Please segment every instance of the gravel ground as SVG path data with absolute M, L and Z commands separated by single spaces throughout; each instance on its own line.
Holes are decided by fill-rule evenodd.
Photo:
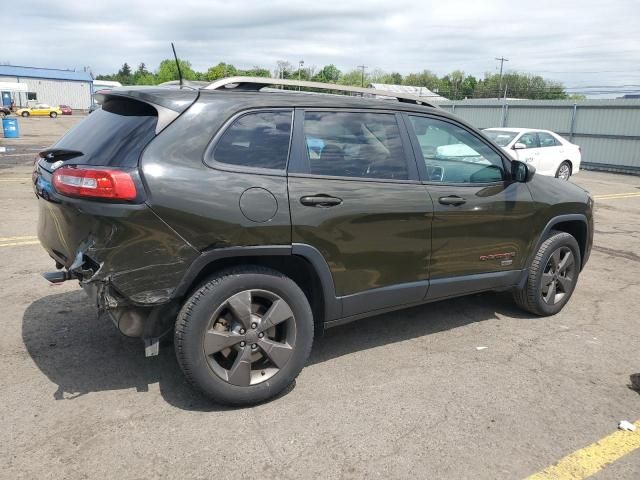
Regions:
M 274 401 L 253 408 L 231 409 L 213 405 L 185 384 L 171 347 L 162 347 L 159 357 L 144 358 L 141 342 L 121 336 L 107 320 L 98 317 L 77 284 L 49 285 L 39 275 L 54 266 L 40 246 L 23 239 L 19 245 L 0 247 L 0 307 L 5 330 L 0 339 L 0 404 L 2 460 L 1 478 L 247 478 L 405 478 L 508 479 L 525 477 L 614 431 L 618 421 L 640 419 L 640 396 L 628 387 L 629 375 L 640 371 L 638 313 L 640 258 L 640 197 L 597 200 L 595 247 L 571 302 L 558 316 L 536 319 L 516 309 L 507 294 L 485 294 L 436 303 L 364 320 L 331 330 L 315 344 L 311 358 L 292 389 Z M 35 235 L 36 203 L 29 183 L 30 167 L 11 164 L 0 154 L 1 238 Z M 640 192 L 640 178 L 582 171 L 573 180 L 596 194 Z M 640 477 L 640 451 L 635 451 L 601 472 L 596 478 L 636 479 Z M 51 143 L 28 130 L 76 122 L 76 117 L 22 121 L 25 137 L 19 148 Z

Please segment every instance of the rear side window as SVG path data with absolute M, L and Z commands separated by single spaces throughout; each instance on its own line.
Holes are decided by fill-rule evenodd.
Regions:
M 235 120 L 231 126 L 221 136 L 213 152 L 213 158 L 216 162 L 231 165 L 255 168 L 284 170 L 287 162 L 291 132 L 292 116 L 292 111 L 260 111 L 246 114 Z
M 408 178 L 408 171 L 399 128 L 397 124 L 395 115 L 382 113 L 330 112 L 312 112 L 305 112 L 304 127 L 305 141 L 310 168 L 310 173 L 320 175 L 403 180 Z
M 95 111 L 58 141 L 54 148 L 74 150 L 82 152 L 82 156 L 74 158 L 74 163 L 96 166 L 136 167 L 140 156 L 146 145 L 154 138 L 157 119 L 157 112 L 153 107 L 145 103 L 126 99 L 112 99 L 105 102 L 102 108 Z
M 540 147 L 551 147 L 560 145 L 560 142 L 550 134 L 545 132 L 538 132 L 538 137 L 540 145 Z
M 538 135 L 534 132 L 530 132 L 532 133 L 526 133 L 521 136 L 519 140 L 518 138 L 518 143 L 522 143 L 527 148 L 539 148 L 538 137 Z

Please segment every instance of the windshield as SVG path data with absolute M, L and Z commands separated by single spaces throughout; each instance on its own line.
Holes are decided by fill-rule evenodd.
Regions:
M 501 130 L 484 130 L 483 132 L 492 140 L 497 144 L 502 147 L 506 147 L 518 134 L 518 132 L 505 131 Z

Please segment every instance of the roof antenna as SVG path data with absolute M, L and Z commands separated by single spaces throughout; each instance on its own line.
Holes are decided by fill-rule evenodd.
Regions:
M 181 70 L 180 66 L 176 52 L 173 42 L 171 42 L 171 46 L 173 51 L 174 56 L 178 72 L 179 80 L 181 88 L 183 85 L 183 79 Z

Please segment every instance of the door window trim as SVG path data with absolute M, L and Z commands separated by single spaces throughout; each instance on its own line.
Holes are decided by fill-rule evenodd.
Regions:
M 450 118 L 429 113 L 413 112 L 405 112 L 402 114 L 413 148 L 414 158 L 417 165 L 422 184 L 429 185 L 441 185 L 450 186 L 473 187 L 497 185 L 507 182 L 513 181 L 511 174 L 511 159 L 507 158 L 507 154 L 487 141 L 482 135 L 477 133 L 463 124 L 456 121 Z M 427 172 L 421 147 L 411 121 L 410 116 L 427 118 L 443 122 L 462 129 L 474 137 L 484 145 L 496 153 L 501 160 L 504 175 L 502 180 L 493 182 L 466 183 L 440 182 L 432 181 L 427 179 Z
M 400 112 L 394 110 L 324 107 L 299 107 L 295 108 L 292 146 L 290 150 L 290 161 L 288 165 L 287 174 L 292 177 L 327 179 L 359 182 L 420 184 L 419 176 L 414 156 L 412 155 L 413 149 Z M 304 130 L 304 118 L 306 112 L 360 113 L 373 113 L 393 115 L 400 133 L 405 163 L 407 167 L 408 179 L 401 179 L 368 178 L 362 177 L 322 175 L 310 172 L 310 164 L 305 143 Z
M 246 173 L 285 177 L 292 152 L 292 146 L 294 130 L 294 108 L 290 107 L 270 107 L 266 108 L 253 108 L 239 111 L 235 113 L 223 123 L 205 149 L 202 160 L 203 164 L 208 167 L 217 170 L 240 173 Z M 221 162 L 215 160 L 214 155 L 215 149 L 223 135 L 234 125 L 236 121 L 245 116 L 252 114 L 267 112 L 291 112 L 291 125 L 289 135 L 289 143 L 285 165 L 284 169 L 276 169 L 229 164 Z

